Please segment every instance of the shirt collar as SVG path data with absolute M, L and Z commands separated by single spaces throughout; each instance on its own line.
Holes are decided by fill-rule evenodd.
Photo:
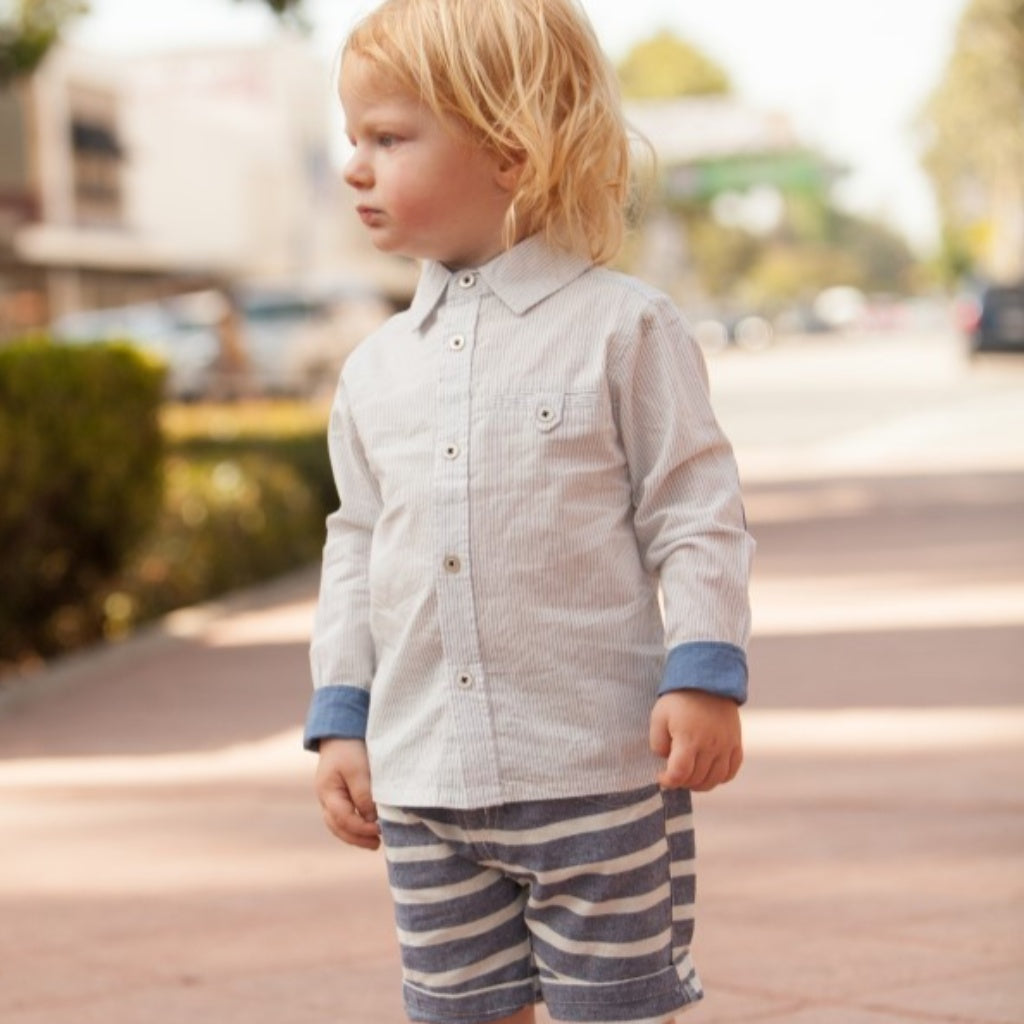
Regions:
M 551 247 L 538 235 L 528 238 L 502 253 L 476 271 L 499 299 L 516 315 L 521 315 L 581 275 L 593 265 L 588 259 Z M 466 270 L 452 271 L 436 261 L 425 261 L 410 309 L 414 328 L 420 328 L 437 305 L 454 276 L 464 274 Z

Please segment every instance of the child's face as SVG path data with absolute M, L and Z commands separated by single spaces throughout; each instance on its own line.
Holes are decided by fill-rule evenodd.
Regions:
M 454 125 L 444 122 L 416 98 L 388 86 L 364 58 L 350 53 L 344 60 L 341 76 L 341 98 L 346 117 L 348 137 L 355 150 L 345 169 L 345 180 L 357 192 L 357 211 L 377 249 L 418 258 L 430 258 L 452 266 L 479 266 L 502 250 L 502 229 L 512 195 L 515 171 L 502 169 L 497 158 L 477 145 Z

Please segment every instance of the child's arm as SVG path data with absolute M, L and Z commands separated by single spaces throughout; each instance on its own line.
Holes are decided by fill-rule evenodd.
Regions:
M 732 780 L 739 771 L 743 757 L 739 709 L 734 700 L 698 690 L 680 690 L 666 693 L 658 699 L 652 712 L 650 727 L 650 743 L 652 751 L 667 760 L 664 770 L 657 775 L 657 781 L 663 788 L 686 788 L 699 791 L 706 791 Z
M 650 298 L 631 336 L 624 339 L 610 375 L 632 490 L 633 524 L 644 567 L 659 578 L 663 599 L 666 659 L 651 720 L 651 746 L 669 761 L 658 779 L 662 785 L 709 789 L 734 777 L 742 759 L 738 706 L 745 700 L 747 683 L 746 647 L 750 623 L 748 580 L 753 543 L 747 531 L 735 463 L 729 443 L 712 413 L 703 358 L 678 310 L 666 297 Z
M 355 739 L 326 739 L 319 744 L 319 759 L 315 782 L 315 789 L 321 805 L 325 823 L 333 834 L 347 843 L 369 849 L 377 849 L 380 844 L 376 807 L 371 798 L 369 765 L 364 741 Z
M 306 721 L 304 746 L 321 754 L 315 783 L 329 829 L 345 841 L 372 848 L 377 845 L 375 815 L 370 797 L 370 777 L 364 740 L 376 659 L 369 623 L 369 561 L 372 532 L 380 510 L 380 494 L 363 449 L 342 380 L 331 413 L 328 443 L 340 506 L 328 519 L 319 598 L 310 652 L 314 691 Z

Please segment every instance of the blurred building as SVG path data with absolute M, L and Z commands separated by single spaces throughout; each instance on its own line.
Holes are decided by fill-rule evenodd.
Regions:
M 825 192 L 835 179 L 836 168 L 801 143 L 787 115 L 758 108 L 729 95 L 658 100 L 634 101 L 626 105 L 626 117 L 631 126 L 653 146 L 660 166 L 662 185 L 667 199 L 679 201 L 709 201 L 726 192 L 744 192 L 754 189 L 775 188 L 783 192 L 798 191 Z
M 5 334 L 44 323 L 70 311 L 139 302 L 195 288 L 264 282 L 276 285 L 349 275 L 376 280 L 391 292 L 407 288 L 403 267 L 375 256 L 356 224 L 329 152 L 329 104 L 336 102 L 330 73 L 301 40 L 284 33 L 271 43 L 255 47 L 141 55 L 113 61 L 67 48 L 57 48 L 32 78 L 0 93 L 0 329 Z
M 643 232 L 643 245 L 638 272 L 681 300 L 692 301 L 698 293 L 682 221 L 671 212 L 682 206 L 708 208 L 716 221 L 760 235 L 770 234 L 780 223 L 787 202 L 796 199 L 817 204 L 825 203 L 833 184 L 845 170 L 803 144 L 786 115 L 759 108 L 728 94 L 628 102 L 625 110 L 627 122 L 642 141 L 637 150 L 642 154 L 645 143 L 653 151 L 656 167 L 656 193 Z

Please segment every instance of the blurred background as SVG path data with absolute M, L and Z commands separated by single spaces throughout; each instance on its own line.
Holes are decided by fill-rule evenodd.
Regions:
M 167 385 L 173 397 L 197 397 L 222 382 L 205 372 L 217 344 L 247 358 L 250 379 L 232 383 L 257 392 L 312 393 L 331 386 L 341 351 L 365 330 L 354 309 L 366 317 L 407 300 L 415 270 L 376 256 L 357 232 L 339 172 L 346 150 L 332 81 L 338 45 L 367 0 L 187 0 L 143 5 L 122 0 L 7 0 L 0 100 L 0 336 L 44 328 L 67 340 L 124 332 L 161 351 L 173 370 Z M 712 4 L 592 0 L 584 4 L 620 73 L 632 124 L 653 143 L 659 160 L 657 187 L 623 263 L 675 295 L 695 321 L 708 320 L 701 337 L 708 344 L 768 345 L 774 334 L 940 318 L 959 296 L 964 319 L 986 283 L 1024 275 L 1020 44 L 997 21 L 1014 19 L 1013 2 L 949 0 L 816 4 L 809 0 L 783 0 L 769 8 L 733 0 Z M 198 295 L 196 302 L 160 304 L 169 295 Z
M 114 481 L 126 450 L 87 440 L 96 430 L 77 424 L 55 381 L 73 371 L 40 368 L 33 386 L 8 369 L 0 445 L 6 488 L 0 515 L 6 570 L 0 569 L 0 664 L 21 665 L 105 636 L 118 636 L 165 610 L 271 575 L 315 556 L 333 493 L 319 435 L 344 357 L 373 327 L 409 301 L 418 271 L 412 262 L 375 253 L 356 219 L 340 173 L 348 152 L 335 85 L 340 43 L 370 0 L 5 0 L 0 40 L 0 357 L 14 361 L 27 339 L 64 361 L 100 342 L 124 344 L 162 375 L 149 472 Z M 794 454 L 796 440 L 852 444 L 854 432 L 880 430 L 878 417 L 920 402 L 921 380 L 953 381 L 976 390 L 989 417 L 954 431 L 953 444 L 993 433 L 982 459 L 1017 435 L 986 388 L 1011 385 L 1013 358 L 977 369 L 985 348 L 1024 351 L 1024 27 L 1021 0 L 779 0 L 775 3 L 585 0 L 584 5 L 619 72 L 630 124 L 652 144 L 657 160 L 619 265 L 672 294 L 689 318 L 710 362 L 721 411 L 747 477 Z M 147 485 L 132 525 L 116 494 Z M 71 467 L 56 422 L 80 440 L 81 466 Z M 79 478 L 108 480 L 107 498 L 74 489 Z M 774 375 L 799 383 L 790 396 L 762 386 Z M 106 429 L 122 438 L 143 436 L 130 421 Z M 755 395 L 732 399 L 729 388 L 756 381 Z M 90 390 L 67 379 L 65 388 L 80 398 Z
M 338 504 L 324 442 L 331 393 L 346 355 L 377 323 L 410 300 L 418 268 L 369 247 L 340 177 L 347 150 L 335 88 L 338 47 L 370 0 L 0 0 L 0 835 L 0 1018 L 11 1024 L 398 1023 L 404 1019 L 383 861 L 340 846 L 321 828 L 299 733 L 310 691 L 307 653 L 326 515 Z M 1018 1024 L 1024 1004 L 1024 806 L 1024 157 L 1024 0 L 581 0 L 620 75 L 630 121 L 657 151 L 657 172 L 619 264 L 670 293 L 690 319 L 706 355 L 714 404 L 736 451 L 757 552 L 752 586 L 751 701 L 744 713 L 746 767 L 736 783 L 702 800 L 700 964 L 710 994 L 692 1024 L 774 1020 L 791 1024 Z

